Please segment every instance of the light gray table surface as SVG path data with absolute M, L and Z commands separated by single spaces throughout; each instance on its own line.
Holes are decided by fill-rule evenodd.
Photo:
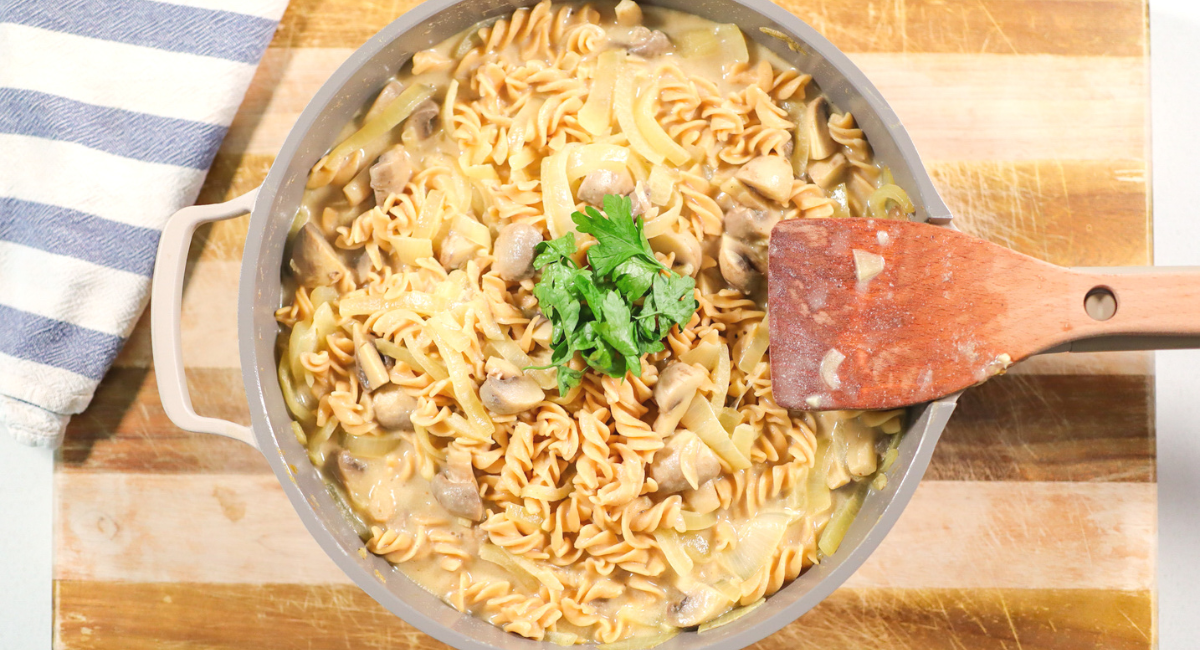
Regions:
M 1200 266 L 1200 204 L 1195 187 L 1200 183 L 1200 129 L 1195 125 L 1200 115 L 1200 0 L 1150 0 L 1153 216 L 1155 264 Z M 1195 603 L 1200 600 L 1200 351 L 1157 352 L 1155 364 L 1159 529 L 1157 620 L 1159 647 L 1168 650 L 1200 648 L 1200 619 Z M 42 649 L 52 646 L 53 452 L 22 447 L 0 432 L 0 650 Z

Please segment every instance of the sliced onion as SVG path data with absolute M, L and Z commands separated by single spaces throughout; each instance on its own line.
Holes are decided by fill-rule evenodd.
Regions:
M 482 544 L 479 550 L 480 558 L 507 568 L 519 575 L 527 575 L 537 580 L 550 589 L 556 591 L 562 591 L 564 588 L 562 584 L 550 569 L 538 565 L 530 560 L 518 556 L 501 547 L 491 544 Z
M 751 424 L 741 424 L 734 427 L 731 438 L 734 445 L 745 457 L 749 458 L 753 442 L 757 437 L 758 431 Z
M 763 512 L 742 527 L 736 545 L 724 554 L 724 564 L 736 575 L 743 580 L 747 580 L 770 562 L 783 539 L 791 519 L 785 514 L 776 512 Z
M 722 343 L 718 349 L 716 366 L 712 378 L 714 389 L 709 399 L 713 410 L 724 409 L 730 383 L 731 366 L 730 351 L 727 344 Z
M 757 324 L 748 341 L 742 347 L 738 360 L 737 367 L 744 373 L 750 373 L 761 360 L 768 349 L 769 343 L 769 325 L 768 316 L 764 316 L 761 322 Z
M 818 437 L 817 442 L 817 450 L 815 455 L 814 466 L 809 470 L 808 479 L 806 487 L 807 495 L 805 510 L 809 516 L 815 516 L 829 509 L 832 504 L 832 496 L 827 484 L 828 464 L 830 455 L 830 440 L 826 437 Z
M 898 205 L 904 215 L 915 213 L 915 207 L 908 195 L 903 189 L 896 185 L 888 183 L 875 190 L 868 199 L 869 214 L 872 218 L 881 219 L 890 219 L 886 208 L 889 201 L 893 202 Z
M 680 514 L 686 531 L 690 532 L 710 528 L 717 523 L 716 511 L 703 514 L 682 510 L 681 509 Z
M 690 576 L 694 563 L 681 546 L 678 534 L 674 530 L 663 528 L 655 531 L 654 536 L 668 563 L 678 576 L 685 577 Z
M 838 366 L 845 360 L 846 356 L 835 348 L 831 348 L 827 353 L 820 364 L 819 373 L 824 383 L 831 389 L 836 390 L 840 388 L 841 383 L 840 379 L 837 375 Z
M 684 353 L 680 356 L 680 360 L 686 363 L 701 365 L 710 371 L 716 367 L 717 357 L 720 348 L 714 343 L 703 342 L 692 349 Z
M 434 257 L 432 240 L 427 238 L 394 236 L 389 239 L 393 250 L 403 263 L 414 266 L 423 258 L 429 258 Z
M 708 446 L 734 469 L 745 469 L 750 467 L 750 461 L 734 446 L 729 434 L 720 424 L 708 401 L 697 395 L 692 401 L 682 420 L 683 425 L 697 434 L 701 439 Z
M 839 505 L 821 534 L 818 543 L 818 549 L 826 556 L 833 555 L 839 547 L 848 529 L 862 506 L 865 496 L 867 485 L 863 484 L 857 487 L 851 495 Z
M 400 445 L 402 438 L 400 434 L 361 435 L 354 435 L 347 433 L 342 438 L 343 447 L 352 454 L 362 457 L 371 458 L 381 458 L 394 450 Z
M 877 276 L 884 270 L 885 264 L 884 258 L 880 255 L 857 249 L 852 249 L 852 253 L 854 259 L 857 279 L 861 282 L 866 282 Z

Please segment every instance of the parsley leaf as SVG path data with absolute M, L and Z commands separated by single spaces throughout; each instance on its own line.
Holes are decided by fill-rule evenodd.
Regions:
M 543 314 L 553 323 L 551 367 L 557 367 L 559 393 L 564 394 L 580 383 L 583 373 L 567 365 L 577 354 L 591 369 L 617 378 L 629 373 L 640 377 L 642 356 L 666 349 L 662 341 L 674 326 L 684 327 L 697 309 L 694 279 L 672 272 L 657 261 L 644 233 L 644 221 L 633 218 L 630 198 L 606 194 L 603 213 L 590 206 L 571 215 L 580 232 L 592 235 L 597 242 L 587 250 L 587 267 L 580 267 L 573 259 L 578 250 L 573 233 L 537 245 L 534 267 L 542 272 L 533 292 Z

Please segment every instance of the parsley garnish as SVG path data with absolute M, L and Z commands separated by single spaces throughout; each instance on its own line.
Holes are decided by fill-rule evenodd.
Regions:
M 697 308 L 694 279 L 669 270 L 656 259 L 644 234 L 644 221 L 631 217 L 632 205 L 628 197 L 605 195 L 603 213 L 590 206 L 571 215 L 579 231 L 594 236 L 598 243 L 587 250 L 587 267 L 580 267 L 572 258 L 577 249 L 573 232 L 537 245 L 534 267 L 543 272 L 533 291 L 543 313 L 553 324 L 551 367 L 557 367 L 559 393 L 564 394 L 580 382 L 583 373 L 566 366 L 577 352 L 590 368 L 613 377 L 623 377 L 628 372 L 640 377 L 642 355 L 664 350 L 663 340 L 673 325 L 684 327 Z

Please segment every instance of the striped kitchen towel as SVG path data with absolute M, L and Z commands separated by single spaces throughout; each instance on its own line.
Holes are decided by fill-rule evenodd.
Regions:
M 28 445 L 57 446 L 70 416 L 85 409 L 145 306 L 160 229 L 172 212 L 195 201 L 204 178 L 286 5 L 284 0 L 0 0 L 0 427 Z

